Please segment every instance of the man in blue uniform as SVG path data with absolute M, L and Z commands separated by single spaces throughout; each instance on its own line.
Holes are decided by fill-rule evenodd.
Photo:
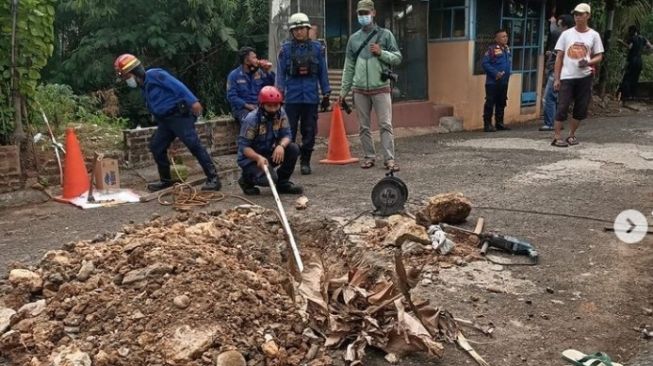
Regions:
M 484 127 L 484 132 L 494 132 L 497 130 L 509 130 L 510 128 L 504 126 L 504 110 L 506 106 L 507 95 L 509 79 L 512 69 L 512 60 L 511 53 L 508 46 L 508 36 L 506 30 L 497 30 L 495 33 L 495 43 L 490 46 L 484 56 L 482 62 L 483 69 L 486 73 L 486 81 L 485 86 L 486 94 L 486 98 L 483 115 Z M 492 116 L 494 113 L 496 129 L 492 124 Z
M 159 68 L 153 68 L 146 71 L 139 60 L 131 54 L 123 54 L 115 60 L 114 67 L 118 75 L 132 88 L 140 87 L 148 109 L 158 123 L 158 127 L 150 143 L 150 149 L 157 165 L 160 178 L 160 182 L 148 184 L 148 190 L 157 191 L 172 186 L 170 163 L 167 154 L 167 149 L 175 138 L 179 138 L 195 157 L 201 166 L 207 178 L 202 190 L 220 190 L 221 184 L 217 174 L 216 168 L 208 152 L 202 147 L 194 125 L 198 117 L 202 112 L 202 106 L 196 96 L 181 82 L 167 72 Z
M 309 35 L 310 24 L 308 16 L 302 13 L 292 14 L 289 20 L 289 28 L 293 38 L 282 45 L 278 57 L 276 85 L 283 94 L 286 102 L 285 109 L 290 123 L 292 134 L 292 142 L 296 140 L 298 128 L 301 132 L 302 138 L 301 155 L 300 159 L 301 171 L 303 175 L 311 174 L 310 160 L 314 146 L 317 129 L 317 121 L 318 105 L 320 101 L 318 89 L 318 83 L 322 93 L 321 107 L 324 112 L 329 106 L 330 88 L 328 78 L 328 72 L 325 57 L 325 49 L 319 42 L 310 40 Z
M 270 169 L 270 174 L 275 182 L 278 193 L 285 194 L 302 194 L 303 188 L 290 182 L 290 178 L 294 171 L 299 154 L 299 147 L 291 141 L 291 131 L 287 116 L 282 108 L 283 98 L 278 89 L 272 86 L 265 86 L 258 95 L 259 107 L 250 112 L 242 121 L 240 133 L 238 140 L 238 164 L 242 170 L 242 175 L 238 182 L 245 195 L 256 195 L 260 194 L 259 186 L 269 186 L 268 182 L 264 172 L 264 166 L 278 167 L 278 169 Z
M 230 72 L 227 85 L 227 98 L 231 108 L 232 114 L 239 124 L 246 115 L 256 108 L 258 95 L 263 86 L 274 85 L 275 81 L 275 73 L 271 71 L 272 64 L 268 61 L 258 59 L 254 49 L 250 47 L 244 47 L 239 50 L 238 54 L 240 66 Z

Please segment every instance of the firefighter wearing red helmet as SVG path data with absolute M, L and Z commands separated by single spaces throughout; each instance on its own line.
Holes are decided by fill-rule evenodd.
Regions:
M 245 195 L 260 195 L 260 190 L 257 186 L 268 186 L 264 171 L 264 165 L 277 169 L 270 169 L 271 176 L 276 183 L 276 188 L 279 193 L 286 194 L 301 194 L 303 191 L 302 187 L 291 182 L 290 178 L 294 171 L 299 154 L 299 148 L 296 144 L 291 142 L 291 131 L 287 116 L 282 107 L 283 97 L 278 89 L 272 86 L 266 86 L 261 89 L 258 98 L 258 107 L 252 111 L 242 120 L 240 132 L 238 139 L 238 164 L 242 170 L 242 174 L 238 182 Z
M 160 181 L 148 184 L 148 190 L 157 191 L 173 185 L 167 150 L 175 138 L 179 138 L 195 157 L 198 161 L 207 178 L 202 190 L 220 190 L 221 183 L 218 177 L 216 167 L 207 151 L 201 144 L 194 125 L 197 119 L 202 114 L 202 106 L 196 96 L 180 81 L 164 70 L 159 68 L 151 68 L 146 71 L 140 61 L 132 54 L 123 54 L 114 61 L 114 68 L 118 76 L 132 88 L 140 87 L 149 111 L 154 117 L 158 126 L 149 146 L 158 168 Z

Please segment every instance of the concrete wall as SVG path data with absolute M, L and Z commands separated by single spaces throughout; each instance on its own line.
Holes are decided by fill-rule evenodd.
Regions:
M 18 146 L 8 145 L 10 146 L 0 146 L 0 193 L 7 192 L 22 188 L 23 182 L 21 172 L 19 149 Z
M 239 131 L 236 122 L 231 118 L 222 118 L 213 120 L 200 122 L 196 123 L 196 128 L 202 144 L 208 150 L 211 155 L 221 155 L 235 153 L 237 150 L 236 142 Z M 123 130 L 124 146 L 124 156 L 125 164 L 131 167 L 140 167 L 154 164 L 153 158 L 149 150 L 149 143 L 157 127 L 146 128 L 127 130 Z M 172 145 L 169 153 L 174 156 L 185 157 L 191 157 L 191 153 L 188 150 L 179 140 L 175 140 Z
M 474 41 L 462 41 L 460 42 L 445 42 L 429 43 L 428 47 L 429 97 L 431 102 L 435 104 L 448 104 L 454 106 L 454 115 L 463 118 L 465 130 L 472 130 L 483 128 L 482 114 L 485 97 L 485 75 L 473 75 L 473 63 Z M 505 120 L 506 124 L 536 119 L 540 113 L 540 102 L 529 108 L 521 109 L 521 86 L 522 80 L 520 74 L 513 74 L 509 82 L 508 103 L 505 113 Z M 543 61 L 541 56 L 537 66 L 542 71 Z M 538 79 L 538 85 L 541 85 L 541 75 Z M 538 90 L 538 102 L 542 91 Z

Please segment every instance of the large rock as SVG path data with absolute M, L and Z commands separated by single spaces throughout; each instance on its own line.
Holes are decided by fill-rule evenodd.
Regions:
M 234 350 L 230 350 L 222 353 L 217 357 L 216 362 L 216 366 L 246 366 L 246 360 L 240 352 Z
M 43 299 L 35 302 L 29 303 L 24 305 L 17 311 L 25 316 L 31 317 L 35 317 L 41 314 L 46 308 L 46 301 L 47 300 Z
M 464 130 L 463 125 L 463 121 L 461 118 L 452 116 L 445 116 L 440 118 L 439 125 L 440 128 L 449 132 L 461 132 Z
M 434 196 L 428 199 L 427 205 L 420 211 L 416 215 L 417 223 L 424 226 L 429 226 L 433 224 L 445 223 L 452 224 L 458 224 L 464 222 L 471 211 L 471 202 L 461 193 L 447 193 Z
M 11 317 L 17 312 L 12 309 L 8 308 L 0 308 L 0 335 L 2 334 L 9 328 L 10 324 Z
M 145 268 L 130 271 L 126 273 L 122 281 L 123 285 L 132 283 L 144 280 L 148 278 L 155 278 L 160 277 L 168 273 L 170 273 L 175 269 L 172 265 L 160 263 L 156 263 Z
M 79 281 L 83 282 L 87 280 L 95 270 L 95 267 L 93 262 L 84 260 L 80 269 L 76 277 Z
M 194 329 L 187 325 L 176 328 L 174 336 L 166 341 L 164 348 L 167 357 L 176 361 L 191 360 L 199 356 L 211 346 L 217 334 L 217 327 L 213 326 L 202 329 Z
M 42 289 L 43 285 L 43 281 L 41 277 L 37 273 L 24 269 L 15 269 L 9 272 L 9 281 L 12 285 L 17 286 L 23 285 L 28 287 L 32 292 L 37 292 Z
M 64 348 L 54 354 L 52 361 L 54 366 L 91 366 L 92 362 L 90 357 L 87 353 L 80 351 L 76 346 L 72 345 Z
M 391 230 L 386 237 L 383 244 L 387 246 L 397 244 L 402 244 L 406 241 L 411 241 L 423 244 L 430 244 L 431 242 L 424 226 L 421 226 L 412 221 L 408 221 L 400 222 L 393 226 Z

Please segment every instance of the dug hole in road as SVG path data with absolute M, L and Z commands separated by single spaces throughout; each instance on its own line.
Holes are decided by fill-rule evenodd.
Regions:
M 641 328 L 653 329 L 653 239 L 649 235 L 637 244 L 626 244 L 604 230 L 623 209 L 638 209 L 651 221 L 653 134 L 650 115 L 641 114 L 627 117 L 593 119 L 582 126 L 578 134 L 581 144 L 567 149 L 551 148 L 549 134 L 536 132 L 533 125 L 495 134 L 471 133 L 400 138 L 396 143 L 402 170 L 398 176 L 409 186 L 411 213 L 425 208 L 425 200 L 439 193 L 462 192 L 473 208 L 463 227 L 472 230 L 478 217 L 485 217 L 485 228 L 527 240 L 536 246 L 541 258 L 537 266 L 511 266 L 485 262 L 472 242 L 458 237 L 455 252 L 444 257 L 422 245 L 404 246 L 403 259 L 408 270 L 412 302 L 445 311 L 435 318 L 445 325 L 446 315 L 471 321 L 483 329 L 493 329 L 491 337 L 469 326 L 459 326 L 472 347 L 491 365 L 565 365 L 559 353 L 571 347 L 586 353 L 604 351 L 621 364 L 641 366 L 653 363 L 653 341 L 644 339 Z M 2 271 L 24 269 L 2 283 L 0 320 L 9 319 L 0 339 L 0 365 L 48 364 L 49 360 L 77 357 L 94 365 L 172 364 L 181 365 L 211 365 L 227 349 L 237 350 L 249 364 L 342 364 L 347 348 L 325 349 L 319 308 L 297 309 L 296 294 L 279 222 L 273 212 L 249 208 L 225 211 L 240 202 L 226 199 L 195 213 L 178 214 L 155 203 L 129 205 L 86 212 L 54 202 L 0 212 L 0 231 L 11 234 L 0 237 Z M 382 169 L 363 170 L 355 166 L 337 167 L 314 164 L 314 174 L 294 178 L 305 187 L 309 201 L 306 211 L 294 211 L 294 197 L 282 198 L 307 263 L 318 257 L 323 269 L 308 267 L 315 273 L 349 274 L 348 282 L 333 282 L 330 291 L 346 288 L 363 289 L 384 298 L 373 285 L 386 286 L 394 296 L 401 290 L 391 285 L 395 268 L 392 246 L 385 242 L 399 218 L 377 223 L 368 213 L 352 219 L 370 208 L 370 189 L 385 173 Z M 443 330 L 435 345 L 409 337 L 420 352 L 397 358 L 398 365 L 475 365 L 469 355 L 447 340 Z M 383 320 L 378 329 L 391 330 L 412 312 L 403 299 L 401 305 L 389 304 L 375 319 Z M 368 347 L 364 365 L 387 365 L 383 352 Z M 357 271 L 370 282 L 352 283 L 352 269 L 373 268 L 373 272 Z M 353 307 L 371 305 L 359 291 L 349 302 Z M 276 207 L 266 190 L 256 201 L 262 207 Z M 605 221 L 537 214 L 533 211 L 598 218 Z M 523 262 L 526 257 L 493 256 L 500 262 Z M 225 188 L 226 193 L 239 193 L 236 185 Z M 371 338 L 380 343 L 385 332 Z

